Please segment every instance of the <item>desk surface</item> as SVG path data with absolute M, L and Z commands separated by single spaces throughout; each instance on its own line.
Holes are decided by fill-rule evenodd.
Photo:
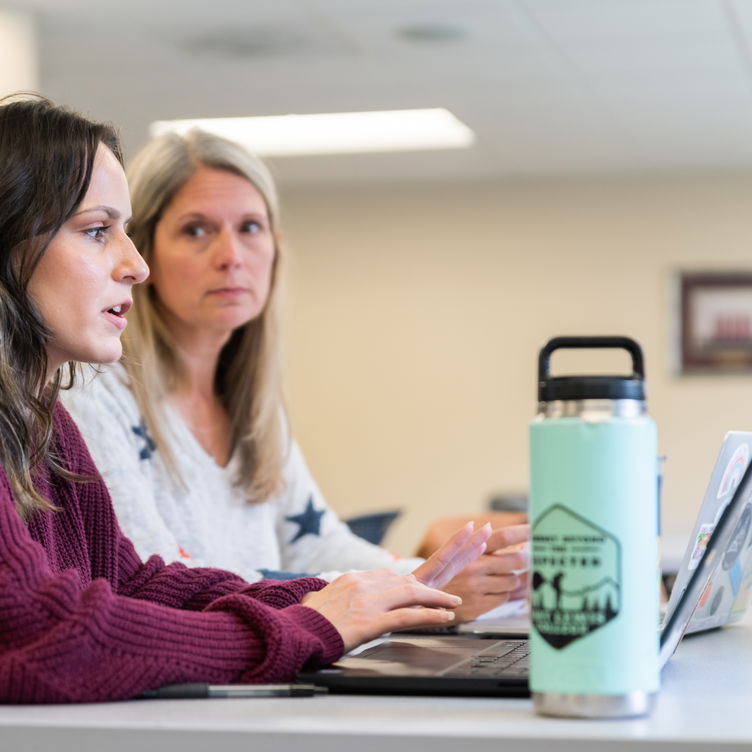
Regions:
M 202 751 L 285 752 L 456 752 L 460 745 L 471 743 L 473 752 L 539 752 L 588 752 L 616 750 L 658 750 L 717 749 L 748 752 L 752 743 L 752 618 L 743 624 L 685 639 L 663 673 L 663 685 L 656 709 L 650 717 L 636 720 L 586 721 L 542 718 L 533 714 L 531 701 L 509 699 L 347 696 L 214 700 L 145 700 L 93 705 L 57 706 L 0 706 L 0 749 L 9 750 L 100 752 Z

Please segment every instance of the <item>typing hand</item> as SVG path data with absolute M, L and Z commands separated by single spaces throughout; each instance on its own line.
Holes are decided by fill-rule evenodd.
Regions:
M 302 600 L 302 604 L 318 611 L 332 623 L 341 635 L 346 651 L 388 632 L 404 629 L 445 625 L 454 619 L 453 609 L 461 604 L 461 598 L 429 587 L 419 581 L 412 575 L 400 575 L 389 569 L 349 573 L 341 576 L 319 591 L 306 594 Z

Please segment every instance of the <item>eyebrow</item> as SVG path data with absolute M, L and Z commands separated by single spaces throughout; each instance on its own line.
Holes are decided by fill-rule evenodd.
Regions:
M 175 219 L 179 223 L 191 219 L 212 219 L 211 215 L 207 213 L 198 211 L 190 211 L 180 215 Z M 269 216 L 268 212 L 252 210 L 242 212 L 243 217 L 257 218 L 256 217 L 268 218 Z
M 110 218 L 115 219 L 120 218 L 120 212 L 115 208 L 105 205 L 99 205 L 99 206 L 84 208 L 76 212 L 71 216 L 78 216 L 82 214 L 94 212 L 98 211 L 106 213 Z

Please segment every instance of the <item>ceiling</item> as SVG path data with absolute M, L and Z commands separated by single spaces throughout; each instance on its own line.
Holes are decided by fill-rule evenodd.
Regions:
M 148 123 L 157 119 L 436 107 L 448 107 L 478 134 L 472 149 L 374 155 L 279 158 L 270 161 L 282 187 L 376 183 L 535 179 L 608 175 L 665 174 L 752 170 L 752 0 L 108 0 L 0 0 L 0 8 L 33 11 L 37 26 L 41 90 L 51 98 L 117 124 L 131 155 L 147 138 Z

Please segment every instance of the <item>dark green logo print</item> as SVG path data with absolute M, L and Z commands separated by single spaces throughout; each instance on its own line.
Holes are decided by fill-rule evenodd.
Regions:
M 602 627 L 617 616 L 621 608 L 621 546 L 614 536 L 562 505 L 553 505 L 535 523 L 532 534 L 533 553 L 531 606 L 533 626 L 553 648 L 560 649 Z

